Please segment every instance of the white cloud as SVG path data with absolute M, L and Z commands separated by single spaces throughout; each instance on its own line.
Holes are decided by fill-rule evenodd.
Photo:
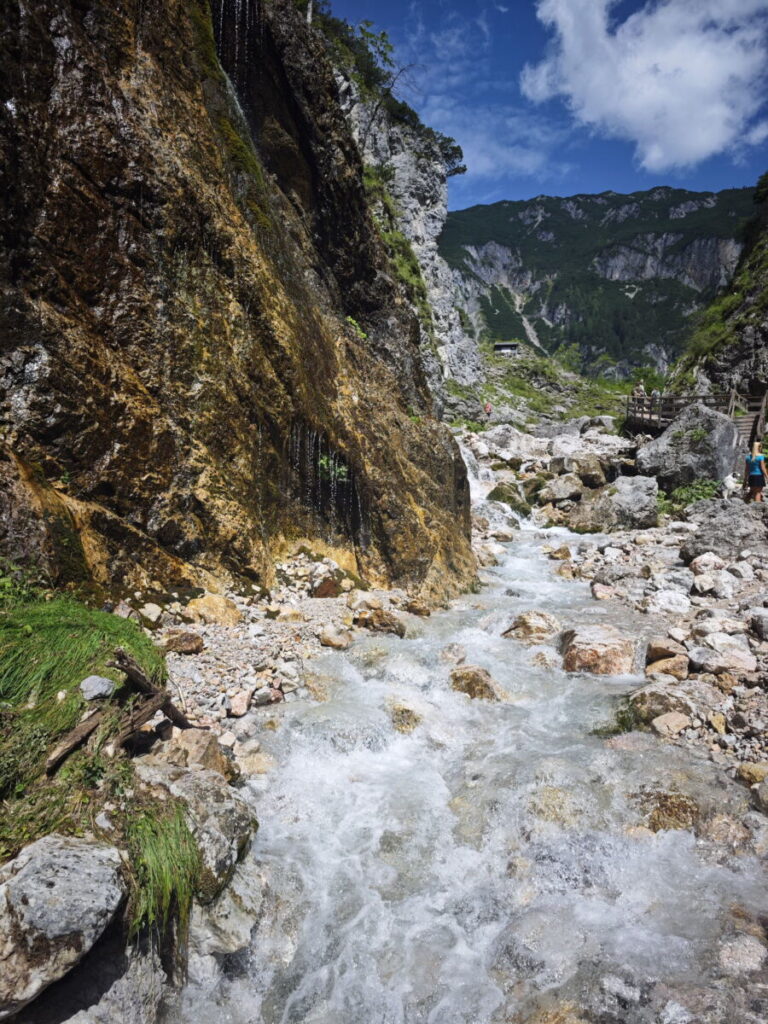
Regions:
M 617 0 L 538 0 L 537 17 L 556 34 L 549 56 L 537 64 L 524 67 L 520 84 L 526 97 L 539 103 L 562 95 L 577 121 L 607 136 L 631 140 L 643 168 L 655 172 L 694 165 L 711 156 L 730 151 L 735 155 L 746 146 L 760 144 L 766 137 L 765 123 L 755 124 L 765 100 L 768 62 L 768 0 L 651 0 L 619 24 L 612 24 L 611 15 Z

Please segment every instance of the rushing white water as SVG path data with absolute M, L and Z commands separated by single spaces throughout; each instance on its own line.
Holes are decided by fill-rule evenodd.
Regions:
M 571 676 L 533 663 L 536 651 L 499 636 L 517 612 L 534 606 L 554 613 L 566 624 L 606 620 L 605 606 L 590 600 L 586 586 L 555 577 L 533 534 L 523 534 L 486 590 L 419 624 L 419 636 L 368 639 L 346 655 L 328 655 L 318 667 L 331 693 L 327 703 L 286 706 L 279 728 L 264 740 L 279 764 L 259 799 L 260 831 L 250 856 L 255 874 L 267 877 L 267 893 L 248 956 L 224 965 L 227 978 L 214 996 L 188 991 L 183 1021 L 237 1024 L 496 1024 L 532 1020 L 540 1008 L 573 1002 L 587 1020 L 622 1024 L 765 1020 L 738 1009 L 733 1017 L 697 1015 L 692 1006 L 747 1006 L 749 979 L 721 972 L 717 950 L 733 929 L 733 907 L 766 911 L 765 878 L 754 855 L 728 855 L 685 830 L 648 832 L 640 792 L 680 790 L 698 803 L 705 818 L 715 811 L 745 818 L 747 795 L 702 758 L 646 736 L 607 742 L 591 731 L 610 720 L 617 701 L 637 680 Z M 439 654 L 449 642 L 464 646 L 468 662 L 486 667 L 510 695 L 504 704 L 473 701 L 449 688 L 450 665 Z M 412 734 L 396 732 L 390 715 L 396 703 L 422 716 Z M 625 613 L 623 626 L 633 631 L 645 620 Z

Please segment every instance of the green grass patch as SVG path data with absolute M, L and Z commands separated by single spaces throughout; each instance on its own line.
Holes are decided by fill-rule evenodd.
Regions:
M 76 724 L 85 704 L 79 690 L 79 683 L 90 674 L 104 675 L 120 684 L 122 674 L 106 667 L 117 647 L 122 647 L 134 657 L 151 679 L 163 684 L 166 673 L 163 655 L 134 623 L 108 613 L 92 610 L 68 597 L 57 597 L 49 601 L 13 602 L 0 614 L 0 798 L 20 791 L 41 772 L 46 752 L 56 739 Z
M 679 515 L 690 505 L 701 500 L 708 500 L 716 497 L 720 486 L 717 481 L 710 479 L 704 479 L 677 488 L 668 494 L 660 491 L 657 500 L 659 513 L 672 516 Z
M 143 927 L 147 927 L 164 936 L 172 919 L 178 921 L 180 935 L 186 936 L 191 904 L 199 883 L 201 872 L 201 861 L 199 849 L 191 833 L 181 806 L 175 804 L 169 807 L 155 805 L 141 810 L 126 821 L 126 836 L 130 853 L 133 888 L 130 911 L 130 926 L 134 934 Z

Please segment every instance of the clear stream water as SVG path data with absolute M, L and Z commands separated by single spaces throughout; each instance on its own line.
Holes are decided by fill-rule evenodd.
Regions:
M 182 1020 L 204 1024 L 496 1024 L 563 1019 L 545 1014 L 572 1003 L 589 1022 L 750 1024 L 766 1020 L 758 975 L 724 974 L 718 960 L 721 944 L 753 928 L 753 916 L 768 912 L 764 872 L 754 855 L 729 853 L 686 830 L 647 831 L 648 793 L 678 790 L 697 802 L 705 818 L 717 811 L 742 819 L 748 812 L 747 794 L 701 756 L 638 734 L 607 741 L 592 732 L 610 721 L 618 699 L 639 680 L 574 676 L 533 663 L 537 651 L 499 636 L 519 611 L 541 607 L 566 624 L 613 620 L 634 633 L 649 629 L 645 618 L 592 601 L 585 584 L 561 580 L 540 550 L 543 535 L 522 531 L 484 590 L 417 624 L 407 639 L 371 637 L 350 651 L 310 663 L 331 694 L 325 703 L 286 705 L 279 728 L 262 743 L 279 763 L 258 797 L 260 829 L 248 861 L 255 883 L 266 878 L 266 895 L 248 953 L 225 964 L 225 979 L 214 996 L 189 988 Z M 451 690 L 443 648 L 461 643 L 471 664 L 485 666 L 510 695 L 506 703 L 477 702 Z M 391 705 L 405 705 L 422 717 L 410 735 L 393 728 Z

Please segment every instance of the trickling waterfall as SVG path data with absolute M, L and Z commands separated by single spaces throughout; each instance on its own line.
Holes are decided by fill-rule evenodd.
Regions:
M 255 38 L 262 24 L 261 15 L 261 0 L 212 0 L 212 13 L 214 30 L 219 58 L 237 91 L 240 95 L 247 80 L 248 71 L 252 64 Z
M 364 512 L 365 506 L 361 496 L 359 479 L 354 469 L 321 431 L 302 422 L 294 422 L 286 439 L 280 490 L 284 498 L 295 503 L 306 518 L 308 528 L 332 541 L 334 534 L 350 540 L 364 548 L 370 543 L 370 529 Z

